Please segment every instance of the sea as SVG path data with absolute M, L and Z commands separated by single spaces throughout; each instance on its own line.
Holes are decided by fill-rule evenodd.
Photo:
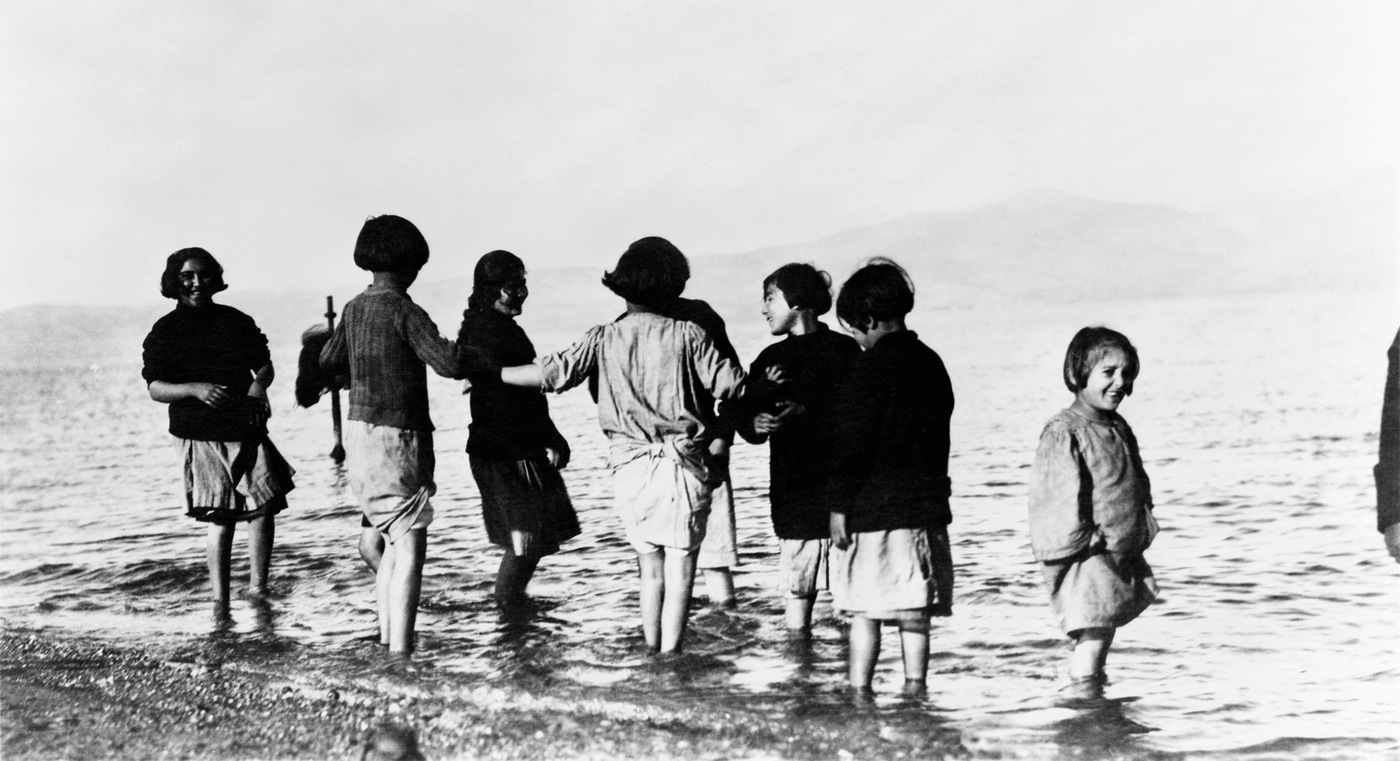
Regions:
M 466 454 L 470 405 L 458 381 L 431 381 L 438 484 L 418 626 L 417 678 L 438 691 L 489 686 L 561 700 L 714 705 L 772 719 L 819 716 L 837 740 L 875 733 L 889 741 L 890 757 L 933 742 L 974 758 L 1400 758 L 1400 565 L 1390 558 L 1376 529 L 1374 476 L 1387 348 L 1400 325 L 1400 306 L 1393 291 L 1244 294 L 1063 305 L 990 303 L 955 309 L 919 308 L 908 323 L 946 361 L 957 397 L 951 463 L 956 594 L 953 618 L 935 620 L 927 697 L 902 699 L 898 639 L 887 630 L 870 713 L 846 710 L 844 622 L 822 598 L 810 647 L 793 647 L 784 635 L 775 543 L 767 513 L 767 448 L 738 443 L 732 460 L 741 555 L 736 610 L 715 609 L 699 594 L 685 657 L 659 669 L 641 649 L 635 560 L 613 513 L 604 442 L 586 390 L 550 397 L 552 414 L 574 450 L 565 475 L 584 533 L 539 565 L 528 613 L 504 615 L 489 599 L 499 551 L 487 542 Z M 140 376 L 140 344 L 129 347 L 130 362 L 2 371 L 0 382 L 0 625 L 115 638 L 151 652 L 176 652 L 212 637 L 203 529 L 183 515 L 178 462 L 162 406 L 149 400 Z M 1075 330 L 1100 323 L 1125 332 L 1140 350 L 1143 373 L 1120 410 L 1138 435 L 1162 531 L 1147 554 L 1162 589 L 1159 601 L 1117 634 L 1102 695 L 1086 699 L 1067 690 L 1068 642 L 1054 625 L 1027 541 L 1027 481 L 1041 426 L 1072 399 L 1059 378 L 1064 349 Z M 341 467 L 328 455 L 334 445 L 329 400 L 304 410 L 292 401 L 295 337 L 273 341 L 280 375 L 272 391 L 271 437 L 298 472 L 288 511 L 278 517 L 271 607 L 234 600 L 233 654 L 272 663 L 291 680 L 353 679 L 376 659 L 373 577 L 355 552 L 360 520 Z M 521 320 L 542 353 L 562 347 L 587 326 L 535 300 Z M 734 343 L 747 361 L 771 341 L 755 301 L 751 312 L 725 314 Z M 242 531 L 235 544 L 234 587 L 247 575 Z M 752 757 L 790 757 L 779 747 L 755 748 Z

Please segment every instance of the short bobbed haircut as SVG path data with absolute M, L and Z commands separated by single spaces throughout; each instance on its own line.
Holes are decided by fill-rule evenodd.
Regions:
M 914 302 L 914 285 L 908 274 L 900 265 L 889 259 L 882 257 L 871 259 L 850 276 L 843 285 L 836 302 L 837 317 L 842 323 L 857 330 L 868 331 L 877 323 L 902 318 L 913 310 Z
M 415 225 L 402 217 L 391 215 L 383 215 L 366 219 L 357 239 L 354 252 L 354 262 L 359 268 L 373 272 L 417 273 L 429 260 L 429 247 L 424 237 Z
M 780 291 L 790 307 L 794 309 L 809 310 L 816 315 L 823 315 L 832 308 L 831 279 L 827 273 L 816 269 L 813 265 L 805 263 L 790 263 L 782 266 L 769 275 L 763 282 L 763 290 L 765 299 L 770 288 Z
M 1141 367 L 1137 350 L 1125 335 L 1103 326 L 1084 327 L 1076 333 L 1068 347 L 1063 364 L 1063 379 L 1067 388 L 1074 394 L 1085 388 L 1090 373 L 1094 367 L 1105 355 L 1114 350 L 1121 351 L 1127 360 L 1124 376 L 1127 381 L 1124 388 L 1125 395 L 1131 395 L 1135 379 L 1139 375 Z
M 491 308 L 498 301 L 501 288 L 524 281 L 526 273 L 525 265 L 521 259 L 512 253 L 504 250 L 494 250 L 482 256 L 476 263 L 473 276 L 473 289 L 468 301 L 468 306 L 473 309 L 482 310 Z
M 684 254 L 666 239 L 652 236 L 635 241 L 621 256 L 615 268 L 603 275 L 602 284 L 626 301 L 650 308 L 664 308 L 681 296 L 690 275 L 688 262 Z
M 216 294 L 228 288 L 223 279 L 223 268 L 215 258 L 207 250 L 197 247 L 191 247 L 178 250 L 168 256 L 160 281 L 160 292 L 163 297 L 179 300 L 180 296 L 180 280 L 179 273 L 187 261 L 196 260 L 213 269 L 219 283 L 210 289 Z

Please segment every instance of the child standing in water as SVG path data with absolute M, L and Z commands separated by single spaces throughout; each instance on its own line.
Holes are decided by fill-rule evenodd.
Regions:
M 1063 631 L 1074 641 L 1069 674 L 1074 681 L 1100 685 L 1105 679 L 1104 665 L 1117 628 L 1135 619 L 1157 596 L 1157 583 L 1143 556 L 1157 532 L 1149 483 L 1132 430 L 1116 409 L 1131 392 L 1140 367 L 1137 351 L 1124 335 L 1104 327 L 1088 327 L 1079 331 L 1070 342 L 1063 365 L 1063 381 L 1075 398 L 1071 406 L 1052 417 L 1041 434 L 1030 482 L 1029 519 L 1031 546 L 1036 560 L 1040 562 L 1054 613 Z
M 597 376 L 599 424 L 609 441 L 609 464 L 613 472 L 615 502 L 629 541 L 637 553 L 641 585 L 640 600 L 645 641 L 652 652 L 679 653 L 686 628 L 699 547 L 705 535 L 712 493 L 724 478 L 711 448 L 717 432 L 712 399 L 738 399 L 744 392 L 744 370 L 719 351 L 710 335 L 695 323 L 666 316 L 684 287 L 689 270 L 683 254 L 665 239 L 650 237 L 634 242 L 601 282 L 627 302 L 627 314 L 617 321 L 592 328 L 573 346 L 541 358 L 538 363 L 501 369 L 502 382 L 560 393 Z
M 832 308 L 829 276 L 808 264 L 791 263 L 779 268 L 763 281 L 763 313 L 771 334 L 784 339 L 765 348 L 750 366 L 749 377 L 764 378 L 774 369 L 780 369 L 785 382 L 770 392 L 725 408 L 728 416 L 732 407 L 738 433 L 751 443 L 770 442 L 770 498 L 772 523 L 779 542 L 779 589 L 786 597 L 785 622 L 789 633 L 804 640 L 810 636 L 813 606 L 819 589 L 827 589 L 830 531 L 825 482 L 831 467 L 833 445 L 832 418 L 837 388 L 861 353 L 860 345 L 849 336 L 832 331 L 817 318 Z
M 425 365 L 442 376 L 460 378 L 471 368 L 455 343 L 441 336 L 431 318 L 406 293 L 429 258 L 429 246 L 417 228 L 406 219 L 386 214 L 366 220 L 355 244 L 354 264 L 372 273 L 373 283 L 344 306 L 341 321 L 320 355 L 321 368 L 334 374 L 348 371 L 350 382 L 349 407 L 345 429 L 347 478 L 368 523 L 386 542 L 375 573 L 380 639 L 395 655 L 412 653 L 429 523 L 434 516 L 429 499 L 435 492 L 435 464 Z
M 467 447 L 472 473 L 481 495 L 483 518 L 489 540 L 503 551 L 493 594 L 499 604 L 520 602 L 541 558 L 557 552 L 561 544 L 580 533 L 579 523 L 559 471 L 567 466 L 571 450 L 550 417 L 547 399 L 536 391 L 505 385 L 487 378 L 470 387 L 471 422 Z M 474 351 L 493 366 L 518 366 L 535 360 L 535 348 L 516 320 L 529 294 L 524 263 L 511 252 L 496 250 L 483 255 L 475 266 L 473 291 L 457 338 L 459 346 Z
M 161 280 L 161 295 L 177 300 L 177 308 L 157 321 L 143 343 L 143 373 L 151 399 L 169 405 L 169 432 L 178 439 L 182 456 L 187 515 L 208 524 L 207 561 L 214 597 L 214 615 L 219 624 L 228 622 L 231 551 L 235 523 L 246 521 L 249 525 L 250 595 L 263 598 L 268 593 L 268 574 L 275 530 L 274 516 L 286 507 L 285 494 L 293 489 L 292 470 L 267 437 L 266 425 L 270 412 L 265 391 L 275 377 L 266 339 L 253 320 L 239 310 L 212 302 L 214 295 L 226 289 L 221 265 L 202 248 L 186 248 L 169 255 Z
M 900 632 L 906 696 L 925 692 L 931 616 L 951 616 L 953 570 L 947 528 L 951 521 L 948 467 L 953 391 L 943 360 L 906 327 L 905 320 L 914 305 L 914 288 L 906 272 L 891 260 L 877 259 L 859 269 L 844 284 L 836 302 L 837 314 L 863 350 L 839 391 L 834 414 L 834 450 L 829 486 L 832 586 L 835 608 L 851 613 L 849 640 L 849 683 L 858 693 L 869 693 L 880 649 L 880 624 L 894 624 Z

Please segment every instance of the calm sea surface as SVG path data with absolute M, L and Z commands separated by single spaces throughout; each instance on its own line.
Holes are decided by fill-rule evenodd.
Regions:
M 1114 304 L 916 312 L 909 323 L 949 366 L 958 400 L 953 433 L 955 616 L 936 624 L 928 700 L 912 704 L 892 697 L 900 682 L 897 639 L 889 632 L 877 680 L 877 720 L 843 711 L 844 649 L 841 621 L 822 603 L 811 651 L 794 653 L 784 642 L 766 497 L 766 448 L 739 444 L 733 460 L 742 555 L 737 612 L 697 609 L 685 661 L 673 673 L 650 666 L 640 652 L 634 559 L 612 514 L 602 438 L 584 390 L 550 398 L 554 416 L 575 450 L 566 478 L 585 532 L 543 564 L 530 591 L 539 603 L 532 614 L 503 616 L 488 602 L 498 552 L 484 540 L 478 497 L 463 450 L 470 415 L 456 382 L 433 384 L 439 486 L 419 622 L 422 681 L 437 690 L 489 684 L 572 700 L 715 701 L 768 717 L 828 715 L 827 724 L 849 733 L 880 732 L 894 743 L 957 739 L 973 754 L 1372 758 L 1400 756 L 1400 566 L 1390 560 L 1375 529 L 1373 475 L 1386 349 L 1400 321 L 1394 298 L 1378 293 L 1270 295 Z M 210 634 L 203 530 L 182 515 L 177 466 L 162 406 L 149 401 L 139 376 L 139 346 L 130 347 L 131 364 L 0 374 L 0 620 L 7 624 L 116 635 L 125 643 L 173 653 Z M 1148 555 L 1163 589 L 1162 601 L 1118 634 L 1104 700 L 1076 701 L 1063 692 L 1067 645 L 1051 620 L 1026 541 L 1026 481 L 1041 425 L 1071 399 L 1059 381 L 1059 362 L 1074 330 L 1094 322 L 1127 332 L 1143 356 L 1137 391 L 1121 408 L 1141 442 L 1163 530 Z M 272 437 L 298 471 L 296 488 L 278 525 L 272 612 L 235 601 L 237 646 L 279 659 L 290 678 L 354 677 L 375 655 L 372 577 L 355 554 L 358 518 L 341 469 L 330 460 L 329 404 L 298 410 L 291 400 L 295 337 L 273 337 L 281 380 L 274 386 Z M 548 322 L 547 305 L 532 299 L 522 320 L 542 352 L 558 348 L 584 326 Z M 769 341 L 754 304 L 753 313 L 724 315 L 746 361 Z M 247 576 L 242 531 L 235 546 L 235 582 Z M 440 327 L 455 332 L 451 315 L 438 315 Z

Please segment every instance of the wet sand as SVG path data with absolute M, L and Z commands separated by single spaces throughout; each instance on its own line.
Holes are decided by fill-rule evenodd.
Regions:
M 361 758 L 366 741 L 392 726 L 413 735 L 424 757 L 431 759 L 602 759 L 939 758 L 968 755 L 959 742 L 910 744 L 876 731 L 863 740 L 824 724 L 821 717 L 776 720 L 698 698 L 684 704 L 563 698 L 523 691 L 508 692 L 487 684 L 444 692 L 410 667 L 386 663 L 372 690 L 361 683 L 275 675 L 275 664 L 229 663 L 207 654 L 187 654 L 173 659 L 147 656 L 112 639 L 55 633 L 51 630 L 9 629 L 0 634 L 1 692 L 0 735 L 4 759 L 102 758 L 119 759 L 189 758 L 194 759 Z

